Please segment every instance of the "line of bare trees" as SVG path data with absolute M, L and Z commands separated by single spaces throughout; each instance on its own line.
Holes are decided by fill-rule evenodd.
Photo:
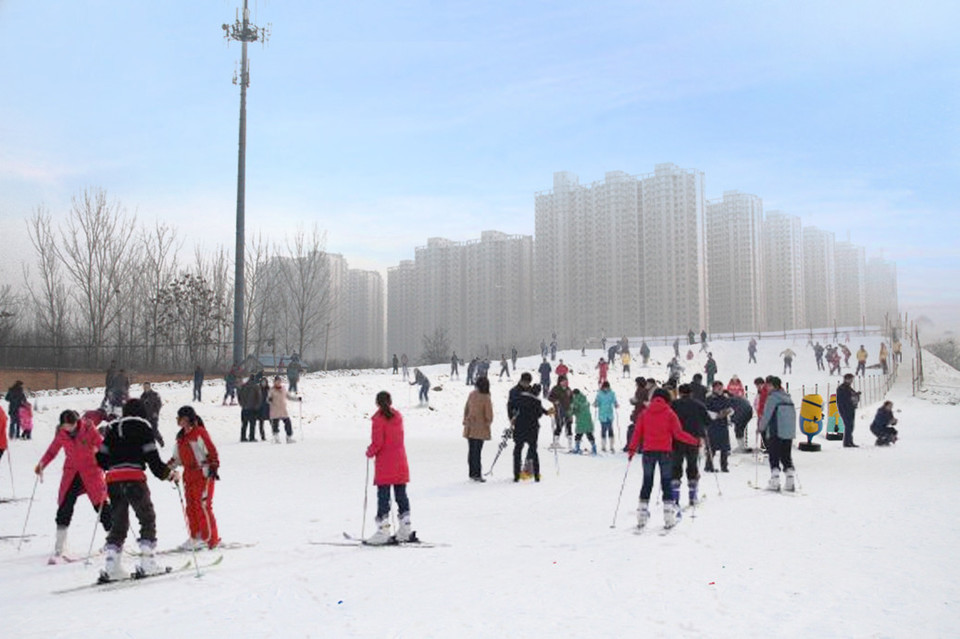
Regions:
M 41 204 L 26 222 L 36 258 L 33 268 L 24 267 L 22 291 L 8 285 L 0 287 L 0 367 L 103 368 L 107 362 L 138 370 L 186 371 L 198 364 L 214 371 L 232 366 L 233 257 L 221 247 L 209 252 L 195 246 L 191 258 L 183 258 L 183 243 L 174 228 L 163 223 L 145 226 L 118 201 L 108 199 L 104 189 L 87 189 L 72 199 L 71 207 L 60 220 Z M 274 245 L 260 235 L 249 240 L 245 256 L 245 353 L 301 354 L 302 358 L 318 357 L 336 302 L 324 236 L 317 228 L 300 228 L 283 242 Z

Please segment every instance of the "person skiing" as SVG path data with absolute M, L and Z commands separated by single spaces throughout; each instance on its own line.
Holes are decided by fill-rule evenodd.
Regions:
M 224 406 L 228 405 L 228 399 L 230 405 L 236 405 L 236 395 L 237 377 L 235 368 L 231 367 L 226 374 L 224 378 L 225 384 L 225 393 L 221 404 Z
M 546 398 L 551 386 L 550 387 L 552 367 L 545 356 L 538 369 L 540 377 L 540 386 L 543 390 L 544 398 Z
M 823 346 L 817 341 L 813 347 L 817 369 L 821 371 L 825 369 L 823 358 L 825 350 Z
M 516 369 L 516 363 L 518 355 L 518 351 L 517 351 L 516 347 L 512 347 L 511 350 L 511 359 L 512 365 L 514 372 Z
M 581 439 L 585 434 L 591 445 L 591 454 L 596 456 L 597 452 L 595 438 L 593 433 L 594 429 L 591 413 L 590 405 L 586 397 L 578 389 L 574 389 L 572 394 L 571 405 L 571 411 L 576 420 L 576 425 L 575 446 L 572 450 L 568 451 L 574 454 L 580 454 L 581 450 Z
M 563 359 L 561 357 L 559 364 L 555 367 L 555 372 L 558 377 L 564 376 L 568 376 L 570 371 L 569 367 L 565 364 Z
M 605 381 L 601 386 L 600 390 L 595 397 L 593 404 L 597 409 L 598 420 L 601 426 L 601 440 L 602 444 L 601 451 L 607 452 L 607 440 L 609 437 L 609 452 L 614 453 L 614 438 L 613 423 L 615 415 L 615 409 L 619 408 L 616 395 L 611 389 L 609 381 Z
M 835 347 L 829 344 L 826 349 L 825 358 L 829 366 L 829 374 L 831 375 L 840 373 L 840 357 L 839 350 Z
M 783 373 L 785 375 L 788 371 L 792 374 L 792 362 L 796 354 L 792 349 L 788 348 L 780 353 L 780 355 L 783 359 L 784 368 Z
M 622 378 L 628 378 L 631 373 L 631 356 L 629 351 L 626 351 L 621 354 L 622 374 Z
M 846 344 L 840 344 L 840 350 L 842 351 L 844 360 L 844 367 L 849 369 L 849 360 L 852 354 L 849 348 Z
M 398 357 L 396 353 L 394 353 L 392 357 L 392 374 L 398 374 L 399 365 L 399 361 Z
M 509 381 L 510 379 L 510 371 L 508 362 L 504 354 L 501 354 L 501 359 L 500 363 L 501 367 L 499 375 L 498 380 L 502 380 L 503 375 L 506 374 Z
M 262 397 L 260 387 L 253 376 L 250 376 L 238 391 L 238 399 L 241 409 L 241 442 L 256 442 L 256 433 L 255 429 L 257 418 L 262 401 Z
M 193 401 L 202 401 L 201 395 L 204 378 L 204 371 L 198 364 L 195 368 L 193 380 Z
M 888 351 L 886 343 L 881 343 L 879 354 L 879 362 L 881 367 L 882 373 L 884 375 L 888 374 Z
M 402 372 L 402 380 L 407 381 L 409 377 L 408 360 L 406 353 L 402 353 L 400 360 Z
M 9 437 L 13 439 L 17 439 L 21 438 L 21 429 L 19 411 L 20 406 L 27 401 L 24 385 L 21 380 L 16 380 L 14 384 L 8 389 L 4 399 L 8 402 L 9 424 Z
M 640 348 L 640 354 L 642 359 L 643 365 L 645 368 L 648 364 L 651 352 L 649 347 L 646 341 L 643 341 Z
M 602 386 L 607 380 L 608 371 L 609 367 L 608 363 L 601 357 L 595 367 L 599 371 L 598 380 L 598 386 Z
M 643 529 L 650 517 L 648 505 L 653 485 L 654 473 L 659 465 L 664 509 L 664 528 L 672 528 L 677 522 L 678 504 L 672 500 L 672 465 L 674 441 L 680 441 L 693 446 L 699 446 L 698 439 L 683 430 L 679 419 L 670 406 L 670 397 L 668 392 L 662 389 L 656 389 L 648 406 L 638 417 L 632 438 L 628 446 L 628 458 L 631 462 L 638 449 L 642 450 L 643 482 L 640 494 L 638 513 L 638 528 Z
M 200 550 L 205 548 L 214 549 L 220 542 L 216 519 L 213 514 L 212 503 L 214 495 L 215 481 L 219 479 L 219 458 L 217 450 L 202 420 L 190 405 L 180 407 L 177 413 L 177 423 L 181 430 L 177 434 L 173 455 L 166 465 L 172 469 L 182 466 L 187 518 L 190 537 L 178 547 L 182 550 Z
M 858 447 L 853 441 L 853 434 L 855 423 L 855 413 L 861 396 L 860 392 L 854 390 L 852 384 L 855 378 L 854 374 L 848 373 L 844 375 L 843 382 L 837 387 L 836 394 L 836 403 L 838 412 L 843 422 L 844 429 L 843 438 L 843 447 Z
M 150 423 L 154 433 L 155 438 L 160 447 L 165 447 L 165 442 L 159 430 L 159 413 L 162 407 L 162 401 L 158 393 L 152 389 L 150 382 L 144 382 L 142 385 L 142 392 L 140 399 L 147 413 L 147 418 Z
M 668 380 L 678 384 L 680 379 L 684 368 L 679 362 L 678 358 L 674 357 L 667 365 L 668 373 Z
M 286 368 L 286 372 L 288 381 L 288 387 L 291 393 L 298 393 L 298 383 L 304 369 L 297 354 L 294 354 Z
M 541 388 L 535 384 L 527 389 L 523 388 L 524 379 L 521 375 L 521 391 L 513 395 L 508 405 L 508 412 L 513 418 L 513 439 L 514 443 L 513 456 L 513 474 L 515 483 L 520 481 L 521 459 L 524 444 L 527 446 L 526 458 L 532 467 L 535 482 L 541 481 L 539 458 L 537 446 L 539 427 L 539 418 L 544 414 L 553 415 L 555 408 L 544 409 L 540 399 Z
M 468 440 L 468 470 L 470 479 L 477 482 L 486 482 L 482 475 L 481 455 L 484 442 L 491 439 L 491 426 L 493 419 L 493 412 L 489 379 L 484 377 L 477 380 L 476 387 L 469 395 L 464 407 L 463 426 L 463 437 Z
M 425 405 L 429 406 L 429 398 L 430 382 L 428 378 L 421 372 L 419 368 L 414 368 L 414 381 L 410 382 L 410 385 L 419 385 L 419 394 L 418 392 L 419 405 Z M 478 382 L 480 378 L 485 378 L 485 376 L 478 376 Z
M 714 472 L 713 456 L 715 452 L 720 451 L 720 472 L 729 472 L 728 461 L 730 450 L 729 427 L 729 418 L 734 411 L 729 398 L 724 394 L 722 381 L 715 381 L 711 387 L 711 393 L 707 396 L 705 405 L 711 420 L 707 430 L 707 457 L 704 470 L 708 472 Z
M 870 427 L 871 432 L 876 436 L 876 446 L 886 446 L 897 442 L 898 436 L 898 430 L 892 427 L 899 422 L 893 414 L 893 402 L 888 400 L 879 408 Z
M 710 420 L 706 408 L 702 402 L 692 397 L 690 384 L 681 384 L 678 389 L 679 397 L 670 404 L 680 421 L 683 430 L 699 440 L 697 447 L 680 441 L 674 444 L 672 460 L 671 498 L 679 505 L 681 480 L 685 463 L 687 480 L 689 505 L 698 504 L 698 485 L 700 477 L 698 466 L 698 460 L 700 447 L 699 442 L 703 441 Z
M 158 479 L 179 482 L 179 474 L 164 464 L 159 456 L 152 430 L 140 399 L 130 399 L 124 404 L 122 417 L 109 423 L 103 430 L 103 441 L 96 454 L 97 464 L 105 470 L 111 517 L 110 528 L 107 538 L 105 564 L 98 581 L 105 582 L 123 579 L 128 576 L 122 565 L 122 549 L 129 527 L 129 509 L 133 509 L 140 524 L 139 546 L 140 556 L 136 571 L 138 575 L 145 576 L 164 572 L 165 568 L 156 561 L 156 519 L 145 472 L 147 465 Z
M 781 468 L 785 475 L 784 490 L 790 492 L 795 491 L 795 469 L 792 459 L 792 442 L 796 435 L 797 423 L 796 410 L 790 396 L 782 388 L 782 381 L 777 376 L 770 376 L 766 380 L 771 389 L 766 401 L 763 414 L 759 425 L 763 431 L 767 447 L 771 476 L 768 482 L 767 490 L 779 491 Z
M 562 431 L 566 431 L 568 449 L 573 449 L 572 436 L 572 425 L 573 417 L 570 411 L 572 399 L 572 394 L 567 377 L 559 375 L 556 385 L 550 390 L 548 398 L 554 407 L 555 423 L 552 442 L 549 448 L 554 449 L 559 448 L 559 438 Z
M 459 359 L 454 350 L 450 362 L 451 367 L 450 374 L 451 381 L 455 376 L 459 381 Z
M 757 349 L 757 342 L 755 338 L 751 338 L 748 344 L 748 357 L 749 355 L 748 363 L 757 363 L 756 357 Z
M 712 352 L 708 352 L 708 357 L 703 371 L 707 374 L 707 386 L 712 387 L 714 383 L 714 379 L 718 369 L 717 364 L 713 357 Z
M 868 356 L 868 352 L 865 350 L 864 345 L 861 344 L 856 354 L 857 362 L 856 375 L 865 375 L 866 363 Z
M 373 545 L 381 545 L 397 542 L 407 542 L 415 539 L 411 524 L 409 500 L 407 494 L 407 485 L 410 479 L 408 462 L 404 442 L 403 416 L 392 407 L 392 399 L 388 391 L 380 391 L 374 399 L 378 409 L 371 419 L 371 442 L 366 451 L 366 458 L 374 459 L 375 470 L 373 483 L 377 486 L 377 496 L 378 506 L 375 521 L 378 530 L 364 542 Z M 399 519 L 399 525 L 395 538 L 390 531 L 391 488 L 397 503 Z
M 272 430 L 273 443 L 279 444 L 279 427 L 281 420 L 284 425 L 286 437 L 286 444 L 295 443 L 293 436 L 292 423 L 289 416 L 287 403 L 288 399 L 295 401 L 302 401 L 301 397 L 288 392 L 283 386 L 280 375 L 274 377 L 274 383 L 267 395 L 267 400 L 269 404 L 269 413 Z
M 58 507 L 55 518 L 56 528 L 55 547 L 48 563 L 53 564 L 63 561 L 67 534 L 72 518 L 76 501 L 80 495 L 86 493 L 105 531 L 109 532 L 111 527 L 111 516 L 103 470 L 98 466 L 95 454 L 104 440 L 96 426 L 102 421 L 103 415 L 98 411 L 90 411 L 81 418 L 75 410 L 65 410 L 60 414 L 58 426 L 52 441 L 33 471 L 42 481 L 43 471 L 63 449 L 65 457 L 58 496 Z
M 733 412 L 729 418 L 734 427 L 734 432 L 738 445 L 735 452 L 744 453 L 748 453 L 753 452 L 746 440 L 747 425 L 754 415 L 754 410 L 750 402 L 742 395 L 736 395 L 730 394 L 728 389 L 728 399 Z

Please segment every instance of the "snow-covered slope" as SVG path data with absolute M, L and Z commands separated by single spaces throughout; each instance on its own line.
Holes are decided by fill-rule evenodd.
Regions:
M 448 366 L 424 367 L 432 383 L 431 410 L 416 407 L 416 389 L 386 371 L 307 376 L 302 382 L 302 422 L 294 411 L 297 444 L 239 443 L 239 408 L 221 406 L 222 384 L 205 387 L 206 402 L 194 404 L 220 448 L 222 466 L 214 506 L 224 541 L 257 542 L 254 548 L 224 551 L 225 562 L 196 579 L 189 572 L 109 592 L 92 590 L 56 595 L 52 591 L 93 581 L 100 562 L 48 566 L 62 457 L 54 461 L 36 492 L 26 532 L 34 534 L 18 553 L 15 541 L 0 541 L 0 615 L 3 637 L 167 637 L 184 634 L 205 637 L 324 637 L 729 636 L 906 637 L 955 635 L 960 603 L 955 546 L 960 498 L 952 487 L 958 476 L 958 407 L 910 397 L 910 375 L 903 375 L 891 393 L 900 421 L 901 441 L 893 448 L 875 449 L 868 429 L 876 404 L 861 409 L 856 427 L 857 450 L 822 440 L 822 453 L 794 453 L 803 494 L 793 497 L 752 490 L 747 483 L 769 473 L 749 455 L 734 455 L 730 474 L 703 475 L 704 505 L 668 535 L 658 535 L 663 516 L 655 508 L 650 528 L 638 536 L 633 531 L 641 472 L 624 454 L 579 457 L 549 453 L 546 419 L 540 432 L 543 482 L 513 484 L 508 447 L 487 484 L 469 482 L 461 419 L 468 386 L 447 378 Z M 413 522 L 422 539 L 451 544 L 433 549 L 335 547 L 309 544 L 372 531 L 375 490 L 364 512 L 367 438 L 375 393 L 387 388 L 405 419 Z M 778 353 L 789 345 L 800 355 L 788 380 L 796 398 L 800 387 L 835 387 L 838 380 L 817 371 L 806 341 L 764 340 L 757 364 L 747 365 L 746 341 L 711 343 L 724 382 L 735 372 L 748 386 L 753 377 L 782 371 Z M 95 407 L 98 395 L 68 394 L 41 397 L 34 441 L 10 443 L 15 495 L 28 497 L 34 484 L 32 469 L 48 443 L 60 409 Z M 187 535 L 173 486 L 151 479 L 161 548 L 176 545 Z M 497 362 L 492 367 L 495 438 L 484 447 L 484 470 L 490 467 L 505 420 L 506 393 L 514 381 L 497 381 Z M 599 350 L 560 353 L 573 370 L 572 383 L 592 395 Z M 161 384 L 161 430 L 172 440 L 174 411 L 191 398 L 188 386 Z M 93 534 L 94 512 L 81 497 L 70 531 L 69 547 L 82 556 Z M 927 383 L 942 396 L 960 397 L 960 377 L 925 357 Z M 0 504 L 0 535 L 19 535 L 27 515 L 28 501 Z M 610 375 L 621 403 L 617 425 L 625 433 L 633 381 L 621 378 L 618 366 Z M 633 374 L 663 378 L 672 348 L 656 346 L 648 369 L 634 363 Z M 0 496 L 10 497 L 10 470 L 0 467 Z M 704 364 L 704 353 L 687 364 L 685 379 Z M 539 362 L 534 357 L 520 359 L 519 370 L 533 370 Z M 626 471 L 626 485 L 617 521 L 613 513 Z M 864 339 L 874 364 L 879 339 Z

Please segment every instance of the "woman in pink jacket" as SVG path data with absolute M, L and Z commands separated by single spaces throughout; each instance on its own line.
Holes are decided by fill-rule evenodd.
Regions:
M 76 499 L 85 492 L 88 496 L 105 530 L 110 531 L 111 518 L 104 475 L 95 458 L 95 454 L 104 440 L 96 427 L 104 416 L 98 411 L 89 411 L 81 418 L 74 410 L 64 410 L 60 416 L 60 422 L 53 440 L 35 468 L 35 473 L 42 478 L 43 471 L 63 448 L 65 458 L 58 498 L 58 508 L 55 519 L 57 528 L 54 554 L 50 557 L 50 563 L 58 563 L 63 557 L 67 531 L 72 519 Z
M 372 418 L 371 443 L 366 452 L 367 458 L 375 458 L 375 472 L 374 483 L 377 487 L 378 495 L 378 507 L 376 519 L 378 530 L 366 543 L 377 545 L 415 540 L 410 521 L 410 507 L 406 492 L 406 485 L 409 481 L 409 471 L 404 443 L 403 419 L 399 412 L 392 408 L 392 400 L 389 392 L 381 391 L 376 396 L 377 411 Z M 395 538 L 391 536 L 389 516 L 391 503 L 390 499 L 391 487 L 397 502 L 400 524 Z

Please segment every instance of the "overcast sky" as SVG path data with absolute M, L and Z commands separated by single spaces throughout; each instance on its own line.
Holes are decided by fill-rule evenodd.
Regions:
M 781 209 L 899 263 L 901 305 L 913 315 L 927 313 L 941 328 L 960 330 L 960 263 L 957 189 L 960 172 L 960 2 L 679 2 L 573 1 L 483 2 L 260 0 L 249 5 L 256 24 L 273 24 L 268 46 L 250 46 L 252 83 L 248 95 L 247 230 L 279 240 L 304 220 L 328 231 L 328 250 L 344 254 L 352 267 L 385 269 L 407 258 L 432 235 L 466 241 L 488 229 L 533 234 L 535 192 L 552 188 L 553 171 L 570 170 L 589 184 L 613 169 L 645 175 L 660 161 L 705 171 L 708 199 L 734 189 L 762 196 L 766 210 Z M 231 82 L 241 47 L 225 42 L 220 24 L 233 21 L 242 0 L 139 2 L 95 0 L 0 0 L 0 221 L 3 231 L 0 282 L 20 282 L 21 262 L 32 260 L 24 223 L 40 203 L 61 219 L 83 187 L 103 188 L 147 224 L 160 219 L 176 226 L 188 245 L 233 247 L 239 90 Z

